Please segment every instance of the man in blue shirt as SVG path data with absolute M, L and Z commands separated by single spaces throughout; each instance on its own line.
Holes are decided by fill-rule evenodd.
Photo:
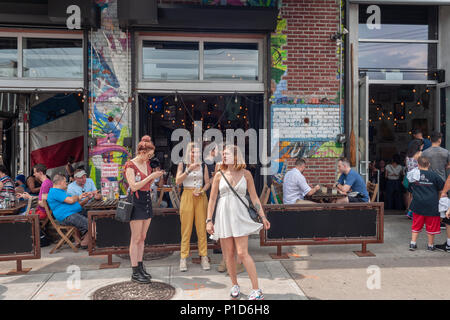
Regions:
M 348 196 L 337 200 L 336 203 L 346 203 L 369 202 L 369 195 L 367 189 L 366 184 L 361 176 L 351 168 L 349 160 L 345 158 L 341 158 L 338 162 L 338 169 L 341 175 L 336 186 L 339 192 Z
M 51 188 L 48 194 L 47 199 L 48 204 L 55 218 L 61 225 L 72 226 L 76 227 L 80 232 L 83 238 L 80 244 L 83 249 L 87 248 L 88 242 L 87 231 L 88 233 L 88 224 L 87 213 L 82 206 L 86 204 L 90 198 L 88 194 L 84 193 L 79 196 L 76 195 L 71 197 L 66 193 L 67 185 L 66 177 L 60 174 L 56 174 L 53 179 L 53 188 Z M 81 202 L 80 198 L 85 198 Z
M 93 180 L 87 177 L 87 173 L 81 169 L 77 169 L 74 173 L 74 179 L 76 180 L 69 184 L 67 191 L 68 196 L 76 196 L 74 195 L 80 196 L 85 193 L 88 194 L 90 200 L 93 196 L 96 200 L 100 200 L 102 198 L 101 194 L 97 192 L 97 189 Z M 85 200 L 85 198 L 83 197 L 80 199 Z

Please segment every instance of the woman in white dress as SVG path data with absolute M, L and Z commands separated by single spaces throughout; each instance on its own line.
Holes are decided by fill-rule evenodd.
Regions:
M 233 299 L 238 299 L 240 296 L 240 288 L 237 281 L 235 253 L 236 251 L 240 261 L 242 261 L 249 276 L 252 284 L 252 291 L 248 297 L 249 300 L 263 300 L 263 294 L 259 287 L 256 269 L 253 259 L 248 252 L 248 236 L 251 234 L 257 234 L 264 227 L 267 231 L 270 227 L 270 224 L 266 217 L 256 192 L 253 177 L 246 167 L 244 159 L 238 147 L 231 145 L 227 145 L 223 151 L 222 163 L 220 166 L 220 170 L 214 177 L 208 207 L 208 211 L 206 223 L 207 232 L 211 235 L 211 239 L 220 240 L 223 253 L 231 280 L 233 285 L 230 294 Z M 245 203 L 247 203 L 245 196 L 248 190 L 252 202 L 262 220 L 262 224 L 255 222 L 251 219 L 246 206 L 238 199 L 225 180 L 224 176 L 230 184 Z M 216 211 L 215 224 L 211 223 L 216 201 L 218 201 Z

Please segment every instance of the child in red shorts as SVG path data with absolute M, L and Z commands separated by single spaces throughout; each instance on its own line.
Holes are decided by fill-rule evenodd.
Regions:
M 434 240 L 435 234 L 440 234 L 440 215 L 438 206 L 439 204 L 440 192 L 444 186 L 444 182 L 440 176 L 433 172 L 429 171 L 430 163 L 426 157 L 420 156 L 418 162 L 420 173 L 420 179 L 409 184 L 408 190 L 412 193 L 413 197 L 410 208 L 413 213 L 412 238 L 409 249 L 413 251 L 417 249 L 417 239 L 419 234 L 422 230 L 425 224 L 428 237 L 428 245 L 427 250 L 431 251 L 435 251 Z

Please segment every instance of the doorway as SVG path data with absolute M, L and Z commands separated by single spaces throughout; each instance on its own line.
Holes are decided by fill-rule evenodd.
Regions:
M 411 139 L 411 134 L 414 129 L 420 129 L 424 137 L 429 138 L 433 130 L 439 130 L 439 125 L 436 120 L 439 111 L 436 104 L 436 87 L 423 84 L 402 85 L 378 84 L 370 84 L 369 90 L 369 161 L 383 161 L 387 162 L 391 161 L 394 155 L 400 155 L 403 159 L 406 155 L 408 143 Z
M 202 132 L 211 129 L 219 129 L 225 138 L 227 129 L 241 129 L 245 131 L 251 128 L 257 130 L 262 129 L 264 122 L 264 95 L 258 95 L 238 96 L 234 94 L 170 94 L 149 94 L 139 94 L 139 137 L 150 135 L 156 147 L 155 155 L 161 163 L 163 169 L 175 176 L 177 166 L 171 160 L 171 150 L 180 141 L 171 141 L 172 132 L 178 128 L 186 128 L 193 137 L 194 121 L 202 121 Z M 259 174 L 260 164 L 248 165 L 247 169 L 252 172 L 258 194 L 262 191 L 263 183 L 263 176 Z M 246 163 L 249 157 L 248 153 L 249 149 L 246 145 L 245 151 Z

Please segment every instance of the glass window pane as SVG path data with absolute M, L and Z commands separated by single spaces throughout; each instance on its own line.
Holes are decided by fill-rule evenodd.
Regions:
M 363 69 L 365 68 L 374 69 L 382 68 L 387 69 L 410 69 L 431 70 L 436 68 L 436 44 L 398 43 L 369 43 L 359 42 L 359 67 Z
M 17 39 L 15 38 L 0 38 L 0 77 L 17 77 L 17 64 L 18 60 Z
M 150 80 L 199 80 L 199 44 L 195 42 L 180 42 L 176 41 L 168 42 L 144 41 L 143 44 L 143 78 Z
M 204 80 L 258 80 L 258 66 L 259 62 L 258 51 L 258 44 L 252 43 L 248 44 L 242 43 L 204 43 Z
M 359 16 L 359 39 L 392 39 L 415 40 L 438 40 L 437 15 L 437 7 L 433 6 L 400 6 L 384 5 L 379 6 L 380 10 L 381 28 L 376 30 L 371 24 L 367 24 L 368 19 L 374 15 L 373 11 L 367 12 L 368 5 L 360 5 Z M 368 29 L 370 25 L 373 29 Z
M 23 73 L 24 77 L 37 78 L 83 78 L 83 60 L 82 39 L 48 39 L 28 38 L 23 41 Z

